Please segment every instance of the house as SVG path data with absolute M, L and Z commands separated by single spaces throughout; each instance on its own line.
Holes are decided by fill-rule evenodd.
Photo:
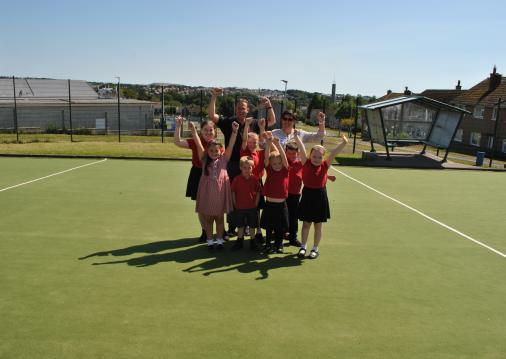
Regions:
M 485 79 L 468 90 L 461 93 L 451 99 L 450 103 L 467 110 L 472 114 L 465 115 L 457 131 L 452 148 L 453 151 L 474 154 L 478 151 L 485 151 L 489 152 L 493 151 L 496 156 L 506 158 L 506 105 L 502 105 L 499 111 L 497 106 L 498 100 L 506 101 L 506 78 L 497 72 L 494 65 L 493 72 Z M 496 133 L 494 140 L 494 132 Z

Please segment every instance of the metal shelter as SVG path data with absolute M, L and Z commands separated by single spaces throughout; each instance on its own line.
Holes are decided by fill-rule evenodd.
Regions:
M 391 160 L 389 149 L 398 144 L 407 143 L 416 143 L 425 144 L 421 154 L 424 154 L 427 146 L 447 150 L 442 163 L 446 161 L 451 143 L 456 133 L 464 114 L 471 112 L 424 96 L 415 95 L 413 96 L 405 96 L 360 106 L 364 111 L 370 138 L 372 151 L 374 151 L 374 142 L 385 146 L 387 153 L 387 158 Z

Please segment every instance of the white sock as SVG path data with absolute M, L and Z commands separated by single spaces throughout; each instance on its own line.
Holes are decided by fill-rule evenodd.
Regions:
M 207 239 L 207 244 L 208 246 L 212 246 L 213 244 L 213 240 L 211 239 Z
M 301 249 L 302 249 L 306 250 L 307 246 L 307 244 L 303 244 L 301 245 Z
M 318 246 L 313 246 L 312 251 L 318 252 Z
M 217 238 L 216 241 L 217 245 L 222 245 L 223 243 L 223 239 L 221 238 Z

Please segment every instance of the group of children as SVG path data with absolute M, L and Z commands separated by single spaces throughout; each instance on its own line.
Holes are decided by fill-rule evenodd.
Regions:
M 227 214 L 230 225 L 238 228 L 237 239 L 231 249 L 238 250 L 244 246 L 244 236 L 249 232 L 251 250 L 259 250 L 263 244 L 263 253 L 283 253 L 283 239 L 288 239 L 290 244 L 300 246 L 298 256 L 302 258 L 306 256 L 309 231 L 312 224 L 314 225 L 314 244 L 309 254 L 309 258 L 314 259 L 318 257 L 323 223 L 330 219 L 330 212 L 326 189 L 327 173 L 332 161 L 348 142 L 346 137 L 342 135 L 342 141 L 324 157 L 327 152 L 323 146 L 317 145 L 312 147 L 308 156 L 304 145 L 295 129 L 293 142 L 287 142 L 285 149 L 273 134 L 265 129 L 265 119 L 259 120 L 260 135 L 249 131 L 251 120 L 245 119 L 241 147 L 240 174 L 230 181 L 227 171 L 227 164 L 230 159 L 240 126 L 236 121 L 232 125 L 232 133 L 226 148 L 216 140 L 216 130 L 212 121 L 203 121 L 199 135 L 194 124 L 190 122 L 192 139 L 180 139 L 182 119 L 176 118 L 175 145 L 192 149 L 192 167 L 188 180 L 186 196 L 196 200 L 196 209 L 202 228 L 202 238 L 206 239 L 208 250 L 221 249 L 224 245 L 224 215 Z M 303 222 L 301 233 L 301 242 L 297 241 L 298 220 Z M 265 243 L 260 242 L 262 227 L 265 231 Z M 216 225 L 216 235 L 212 236 L 214 224 Z M 263 179 L 265 171 L 267 175 L 264 184 Z

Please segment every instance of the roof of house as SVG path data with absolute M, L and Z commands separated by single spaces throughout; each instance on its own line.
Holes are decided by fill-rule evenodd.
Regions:
M 22 98 L 57 99 L 68 98 L 69 94 L 69 84 L 68 80 L 16 78 L 15 81 L 16 98 Z M 98 99 L 98 94 L 86 81 L 76 80 L 71 80 L 70 85 L 71 95 L 73 99 Z M 14 94 L 13 82 L 12 78 L 0 78 L 0 98 L 13 98 Z
M 466 90 L 448 89 L 428 89 L 420 93 L 420 95 L 434 99 L 442 102 L 449 103 L 457 97 L 461 95 L 466 92 Z
M 478 104 L 483 105 L 487 107 L 492 107 L 496 105 L 500 97 L 502 100 L 506 101 L 506 77 L 500 76 L 501 80 L 497 87 L 490 89 L 490 82 L 491 78 L 489 77 L 472 87 L 468 90 L 464 92 L 459 96 L 454 99 L 454 101 L 462 104 L 469 105 L 474 105 Z
M 387 100 L 393 99 L 405 96 L 405 94 L 403 93 L 398 93 L 390 92 L 381 97 L 376 99 L 377 102 Z

